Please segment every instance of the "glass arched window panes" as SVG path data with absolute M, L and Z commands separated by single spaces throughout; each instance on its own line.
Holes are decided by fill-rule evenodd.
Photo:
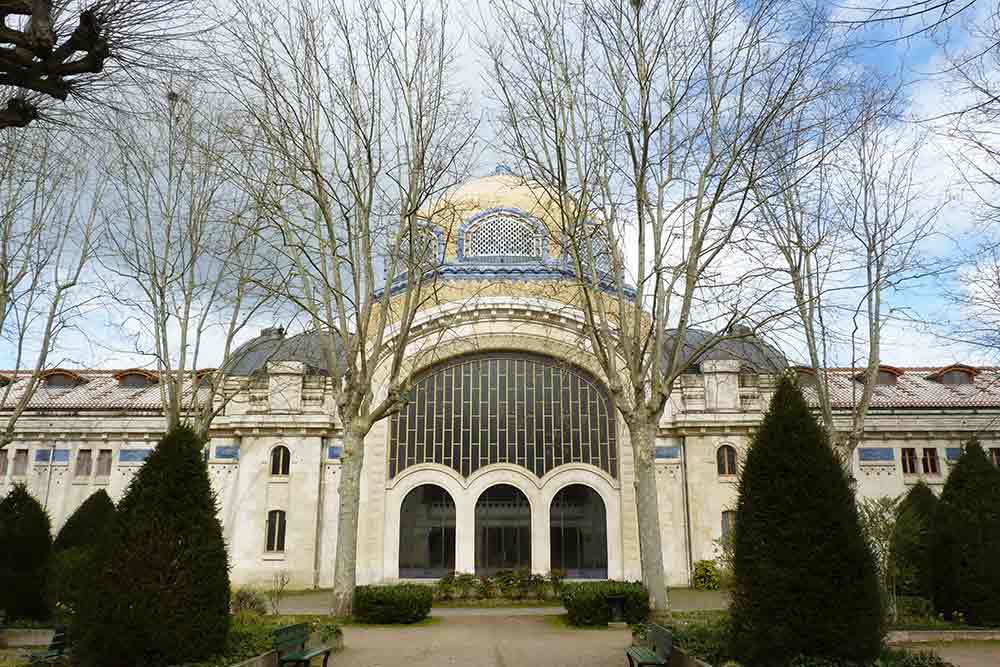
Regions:
M 417 487 L 407 494 L 402 504 L 400 512 L 399 578 L 439 578 L 455 570 L 456 544 L 455 538 L 456 514 L 455 504 L 449 493 L 440 487 L 428 484 Z
M 737 474 L 737 458 L 735 448 L 729 445 L 723 445 L 717 449 L 717 471 L 720 476 L 729 476 Z
M 415 381 L 404 406 L 392 416 L 390 425 L 389 472 L 391 478 L 413 465 L 435 463 L 449 467 L 466 476 L 491 463 L 508 463 L 522 466 L 540 477 L 557 466 L 569 463 L 588 463 L 617 477 L 616 423 L 610 401 L 601 387 L 584 372 L 551 358 L 525 353 L 500 352 L 457 358 L 436 367 Z
M 489 488 L 478 499 L 475 510 L 476 541 L 475 548 L 475 563 L 476 575 L 491 576 L 500 570 L 509 569 L 528 568 L 531 564 L 531 517 L 530 506 L 524 494 L 516 487 L 501 484 Z
M 283 552 L 285 549 L 286 513 L 281 510 L 273 510 L 268 513 L 266 529 L 266 552 Z
M 463 231 L 462 241 L 464 258 L 472 261 L 506 263 L 521 263 L 537 261 L 543 257 L 544 247 L 544 236 L 536 230 L 535 225 L 526 218 L 502 212 L 497 212 L 483 216 L 472 223 Z
M 561 489 L 553 499 L 550 512 L 551 569 L 562 570 L 567 578 L 596 579 L 606 579 L 608 571 L 607 527 L 605 505 L 598 493 L 588 486 L 576 484 Z
M 272 450 L 271 455 L 271 475 L 278 476 L 288 476 L 290 468 L 290 453 L 287 447 L 279 445 Z
M 732 533 L 735 526 L 736 512 L 732 510 L 727 510 L 722 512 L 721 517 L 721 534 L 723 542 L 730 540 Z

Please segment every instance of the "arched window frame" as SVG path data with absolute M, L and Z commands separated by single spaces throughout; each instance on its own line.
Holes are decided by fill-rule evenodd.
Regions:
M 399 577 L 404 578 L 438 578 L 454 571 L 457 554 L 456 532 L 457 528 L 457 508 L 453 497 L 442 485 L 426 483 L 417 486 L 407 492 L 400 505 L 400 525 L 398 545 L 399 565 Z M 435 527 L 439 532 L 442 547 L 440 563 L 427 562 L 425 567 L 415 567 L 415 564 L 405 560 L 407 551 L 403 546 L 406 540 L 415 538 L 414 527 L 404 523 L 404 513 L 407 509 L 408 503 L 417 499 L 418 495 L 423 496 L 428 487 L 440 493 L 444 501 L 441 510 L 441 522 Z
M 478 576 L 492 576 L 498 571 L 508 569 L 530 568 L 532 560 L 532 524 L 533 508 L 527 494 L 515 485 L 504 483 L 497 483 L 484 490 L 477 498 L 474 510 L 476 552 L 475 571 Z M 498 506 L 489 504 L 489 496 L 505 486 L 514 490 L 514 501 L 500 512 L 495 512 Z M 498 540 L 500 545 L 499 552 L 504 555 L 515 554 L 517 562 L 496 562 Z M 520 519 L 519 523 L 512 522 L 510 518 L 510 507 L 517 508 L 516 518 Z M 495 520 L 499 514 L 507 514 L 499 517 L 500 521 Z
M 731 477 L 736 475 L 738 470 L 738 454 L 736 449 L 732 444 L 724 443 L 718 447 L 716 452 L 717 474 L 723 477 Z
M 270 510 L 267 516 L 265 542 L 265 551 L 269 553 L 281 553 L 285 551 L 286 526 L 286 512 L 282 510 Z
M 599 492 L 588 484 L 574 483 L 563 487 L 553 496 L 549 510 L 550 560 L 553 569 L 561 569 L 568 578 L 608 579 L 608 539 L 607 506 Z M 600 525 L 591 525 L 592 531 L 588 538 L 596 541 L 592 548 L 591 556 L 599 550 L 602 556 L 594 567 L 582 567 L 586 553 L 582 544 L 579 544 L 579 553 L 574 554 L 580 567 L 573 569 L 567 568 L 566 529 L 566 508 L 570 506 L 563 498 L 575 487 L 581 487 L 587 490 L 588 500 L 600 505 Z M 554 537 L 557 530 L 560 532 L 558 542 Z M 580 540 L 585 539 L 581 531 Z M 561 547 L 561 553 L 557 554 L 557 549 Z
M 271 450 L 270 457 L 270 472 L 271 476 L 286 477 L 290 474 L 290 449 L 284 445 L 277 445 Z
M 457 253 L 459 261 L 488 263 L 511 264 L 541 262 L 545 261 L 548 251 L 548 238 L 541 223 L 521 210 L 506 208 L 495 208 L 483 211 L 468 219 L 460 226 L 458 234 Z M 526 252 L 517 253 L 509 252 L 486 253 L 474 247 L 473 235 L 492 226 L 514 226 L 523 230 L 526 236 L 523 240 L 526 244 Z

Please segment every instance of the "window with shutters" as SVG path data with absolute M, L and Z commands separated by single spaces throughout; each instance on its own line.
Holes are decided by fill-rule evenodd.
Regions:
M 96 475 L 100 477 L 105 477 L 110 476 L 112 464 L 112 450 L 108 449 L 103 449 L 99 451 L 97 462 Z
M 938 453 L 936 448 L 924 448 L 922 455 L 922 467 L 924 474 L 931 475 L 939 475 L 939 468 Z
M 290 453 L 287 447 L 280 445 L 271 450 L 271 476 L 285 476 L 289 475 L 290 465 Z
M 916 450 L 913 448 L 902 448 L 902 468 L 904 474 L 917 474 L 917 461 Z
M 723 541 L 728 541 L 735 526 L 736 512 L 732 510 L 727 510 L 722 512 L 721 517 L 721 535 Z
M 732 476 L 737 474 L 737 460 L 735 448 L 730 445 L 722 445 L 717 451 L 717 473 L 721 476 Z
M 25 476 L 27 472 L 29 453 L 29 449 L 17 449 L 14 453 L 12 475 L 15 476 Z
M 7 473 L 8 463 L 8 454 L 6 449 L 0 449 L 0 478 L 5 477 Z
M 81 449 L 77 451 L 76 464 L 74 474 L 77 477 L 89 477 L 92 472 L 92 449 Z

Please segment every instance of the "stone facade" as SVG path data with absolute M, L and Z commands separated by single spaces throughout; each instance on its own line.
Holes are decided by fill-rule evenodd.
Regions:
M 413 532 L 401 514 L 407 495 L 427 484 L 446 490 L 448 499 L 422 513 L 425 524 L 433 515 L 442 525 L 421 528 L 429 543 L 410 546 L 403 557 L 430 552 L 447 568 L 474 573 L 480 564 L 478 539 L 507 540 L 498 551 L 519 550 L 534 573 L 548 573 L 555 565 L 555 539 L 589 543 L 588 558 L 606 549 L 595 570 L 615 579 L 637 579 L 640 571 L 632 450 L 623 420 L 604 417 L 594 393 L 570 394 L 570 387 L 602 386 L 600 366 L 590 353 L 580 313 L 561 295 L 557 254 L 547 242 L 542 264 L 511 277 L 511 262 L 493 266 L 504 279 L 486 277 L 483 262 L 463 256 L 462 226 L 442 229 L 450 295 L 419 314 L 405 357 L 416 377 L 426 377 L 454 360 L 502 355 L 516 366 L 520 354 L 535 360 L 539 396 L 558 366 L 563 415 L 547 415 L 544 399 L 521 396 L 500 399 L 501 437 L 484 428 L 475 471 L 463 475 L 456 461 L 469 456 L 458 407 L 446 446 L 455 446 L 455 458 L 439 454 L 445 422 L 422 426 L 431 435 L 411 446 L 425 448 L 397 471 L 390 468 L 392 446 L 400 447 L 392 418 L 377 423 L 366 437 L 357 561 L 359 584 L 400 580 L 400 538 Z M 297 337 L 287 338 L 272 328 L 257 341 L 268 353 L 225 380 L 227 401 L 212 426 L 206 457 L 231 555 L 233 584 L 266 585 L 277 572 L 287 572 L 293 589 L 331 586 L 337 529 L 340 443 L 332 379 L 315 367 L 323 357 Z M 773 389 L 777 371 L 764 363 L 780 355 L 760 341 L 747 348 L 730 347 L 706 356 L 680 379 L 659 426 L 656 461 L 665 568 L 671 586 L 689 585 L 693 561 L 715 557 L 725 513 L 736 506 L 737 469 Z M 103 487 L 117 501 L 163 429 L 155 377 L 130 385 L 129 371 L 78 371 L 43 387 L 17 424 L 16 438 L 0 465 L 0 495 L 21 481 L 44 503 L 57 530 L 88 495 Z M 967 385 L 945 388 L 931 369 L 894 369 L 898 383 L 879 387 L 852 467 L 861 495 L 898 496 L 919 478 L 938 489 L 946 477 L 955 448 L 976 433 L 988 448 L 1000 447 L 1000 393 L 993 394 L 1000 370 L 971 368 Z M 527 219 L 539 213 L 529 194 L 496 177 L 472 182 L 448 215 L 458 221 L 483 219 L 477 211 L 519 210 Z M 494 506 L 492 538 L 481 528 L 476 506 L 497 484 L 517 488 L 531 511 L 525 525 L 517 525 L 514 506 Z M 847 424 L 853 370 L 830 371 L 839 418 Z M 565 489 L 589 488 L 596 501 L 578 513 L 553 510 Z M 544 441 L 555 424 L 564 429 L 563 441 L 532 450 L 521 432 L 536 427 Z M 517 461 L 537 455 L 545 472 L 539 475 Z M 736 454 L 720 475 L 719 450 L 730 446 Z M 376 397 L 385 395 L 387 369 L 377 369 Z M 286 475 L 274 456 L 282 446 L 289 456 Z M 915 467 L 904 472 L 904 449 L 915 452 Z M 593 528 L 602 504 L 605 526 Z M 611 442 L 612 458 L 597 452 Z M 268 521 L 281 512 L 280 530 Z M 500 439 L 511 447 L 505 453 L 496 447 Z M 525 383 L 519 374 L 504 386 Z M 450 392 L 456 374 L 441 389 Z M 458 397 L 454 405 L 474 402 Z

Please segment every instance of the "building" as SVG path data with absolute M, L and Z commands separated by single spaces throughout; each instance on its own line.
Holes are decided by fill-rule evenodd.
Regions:
M 572 578 L 637 579 L 640 573 L 632 452 L 626 428 L 611 408 L 597 362 L 586 352 L 579 315 L 562 297 L 572 270 L 559 253 L 537 195 L 503 172 L 465 184 L 452 194 L 447 219 L 434 218 L 432 228 L 441 258 L 442 300 L 420 314 L 413 345 L 433 340 L 433 355 L 421 357 L 410 398 L 399 413 L 376 424 L 367 437 L 360 510 L 358 580 L 362 583 L 438 577 L 448 571 L 490 573 L 502 568 L 529 567 L 539 574 L 561 568 Z M 331 586 L 336 541 L 340 463 L 339 425 L 318 335 L 289 336 L 272 327 L 244 346 L 225 380 L 231 398 L 213 423 L 206 455 L 231 556 L 235 584 L 267 584 L 276 572 L 288 572 L 293 587 Z M 732 526 L 737 470 L 785 360 L 778 349 L 752 337 L 717 346 L 682 377 L 659 426 L 656 457 L 664 562 L 671 586 L 688 585 L 693 562 L 716 555 L 716 541 Z M 46 505 L 56 529 L 92 492 L 104 487 L 116 501 L 156 442 L 163 425 L 157 376 L 147 371 L 51 370 L 17 426 L 16 441 L 0 454 L 0 494 L 21 481 Z M 853 468 L 859 492 L 868 496 L 899 495 L 920 478 L 939 488 L 963 441 L 977 433 L 996 461 L 1000 456 L 1000 369 L 956 365 L 944 369 L 883 367 Z M 831 370 L 834 402 L 843 420 L 859 388 L 854 370 Z M 801 371 L 808 392 L 810 373 Z

